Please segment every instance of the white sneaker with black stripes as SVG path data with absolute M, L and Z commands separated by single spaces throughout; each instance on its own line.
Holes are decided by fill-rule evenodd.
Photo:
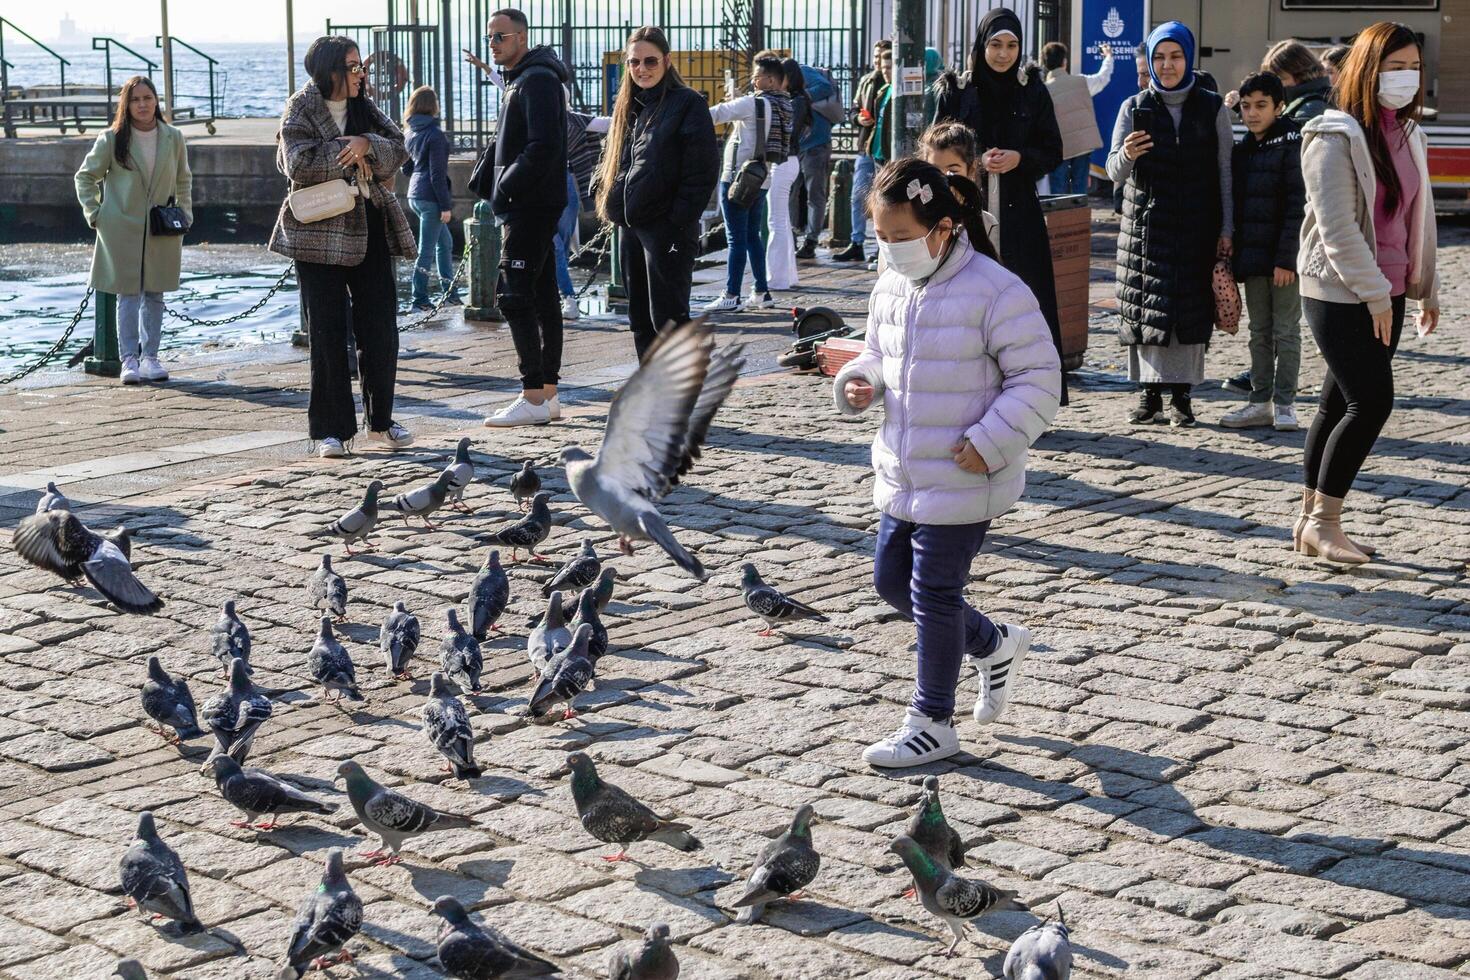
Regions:
M 957 734 L 951 720 L 939 721 L 922 714 L 911 707 L 906 710 L 903 724 L 889 736 L 865 749 L 862 759 L 871 766 L 887 768 L 900 768 L 921 765 L 948 757 L 958 752 L 960 748 Z
M 984 724 L 997 720 L 1007 706 L 1014 683 L 1019 676 L 1021 666 L 1029 651 L 1032 635 L 1028 628 L 1012 624 L 997 624 L 1000 641 L 996 649 L 984 657 L 974 658 L 980 681 L 979 691 L 972 715 L 977 723 Z

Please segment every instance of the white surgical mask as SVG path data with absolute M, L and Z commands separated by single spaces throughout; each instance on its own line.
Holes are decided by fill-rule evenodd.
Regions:
M 1413 101 L 1420 88 L 1420 72 L 1416 70 L 1394 70 L 1380 72 L 1378 86 L 1378 101 L 1384 107 L 1395 110 L 1403 108 Z
M 929 278 L 938 268 L 943 258 L 943 251 L 938 255 L 931 255 L 928 248 L 928 239 L 935 229 L 931 229 L 923 238 L 894 243 L 879 240 L 878 249 L 885 266 L 894 270 L 914 282 L 918 282 Z

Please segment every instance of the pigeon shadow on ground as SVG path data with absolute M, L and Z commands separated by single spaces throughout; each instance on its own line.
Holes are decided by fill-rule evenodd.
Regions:
M 515 865 L 512 860 L 492 859 L 478 859 L 458 863 L 456 870 L 461 873 L 484 883 L 487 887 L 504 888 Z
M 418 867 L 405 862 L 403 866 L 407 869 L 411 887 L 431 904 L 444 892 L 445 871 L 435 866 Z M 456 897 L 467 907 L 487 895 L 492 887 L 500 888 L 506 879 L 502 874 L 500 882 L 492 882 L 484 875 L 467 871 L 462 865 L 459 870 L 465 873 L 458 884 Z M 508 869 L 512 862 L 506 861 L 471 862 L 476 865 L 506 865 Z M 385 934 L 392 934 L 392 930 L 384 929 Z M 425 910 L 425 916 L 431 914 Z M 422 941 L 415 938 L 415 942 Z

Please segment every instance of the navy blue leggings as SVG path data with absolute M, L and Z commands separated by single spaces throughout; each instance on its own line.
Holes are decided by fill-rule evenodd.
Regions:
M 881 518 L 875 555 L 874 586 L 881 598 L 916 625 L 918 646 L 915 692 L 910 706 L 933 719 L 947 720 L 953 716 L 956 690 L 964 656 L 988 654 L 998 644 L 999 636 L 991 620 L 965 602 L 963 594 L 972 561 L 982 547 L 990 522 L 958 525 L 925 525 L 899 520 L 884 513 Z

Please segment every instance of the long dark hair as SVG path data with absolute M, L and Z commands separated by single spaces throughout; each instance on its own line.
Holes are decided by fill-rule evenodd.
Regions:
M 609 220 L 608 201 L 616 180 L 631 122 L 633 97 L 636 86 L 631 73 L 625 66 L 616 99 L 596 178 L 597 187 L 596 210 L 604 220 Z M 664 32 L 655 26 L 643 26 L 632 32 L 625 43 L 624 50 L 641 41 L 652 44 L 666 57 L 670 54 L 671 46 Z M 666 66 L 664 98 L 668 90 L 685 87 L 685 83 L 671 62 Z
M 799 62 L 792 58 L 784 58 L 782 62 L 782 68 L 785 76 L 788 94 L 794 99 L 798 96 L 807 96 L 807 89 L 805 79 Z
M 133 127 L 130 112 L 130 101 L 135 89 L 141 86 L 149 89 L 155 97 L 155 122 L 162 122 L 162 112 L 157 90 L 151 79 L 142 75 L 134 75 L 123 84 L 118 97 L 118 105 L 110 128 L 115 134 L 113 145 L 114 158 L 117 164 L 126 169 L 131 169 L 128 161 Z
M 304 56 L 304 66 L 323 100 L 330 100 L 338 82 L 346 83 L 348 70 L 346 59 L 349 52 L 360 51 L 354 39 L 341 35 L 321 36 L 312 42 Z M 359 87 L 358 96 L 347 98 L 347 136 L 371 132 L 373 116 L 365 84 Z
M 919 158 L 910 156 L 897 159 L 883 167 L 877 174 L 866 202 L 867 211 L 870 216 L 880 208 L 906 205 L 912 208 L 916 219 L 930 230 L 946 216 L 965 229 L 971 248 L 998 262 L 998 257 L 985 230 L 980 191 L 976 184 L 968 178 L 960 175 L 946 175 L 932 164 Z M 908 197 L 908 187 L 914 179 L 931 191 L 927 203 L 922 196 Z
M 1382 63 L 1391 53 L 1407 46 L 1420 47 L 1418 38 L 1409 27 L 1399 23 L 1377 22 L 1358 34 L 1341 66 L 1333 93 L 1336 106 L 1356 120 L 1365 132 L 1376 177 L 1385 186 L 1384 200 L 1388 213 L 1395 213 L 1401 201 L 1402 189 L 1383 128 L 1382 114 L 1391 111 L 1379 105 L 1377 95 Z M 1398 120 L 1412 119 L 1417 122 L 1421 119 L 1424 94 L 1421 71 L 1420 89 L 1411 102 L 1396 112 Z

